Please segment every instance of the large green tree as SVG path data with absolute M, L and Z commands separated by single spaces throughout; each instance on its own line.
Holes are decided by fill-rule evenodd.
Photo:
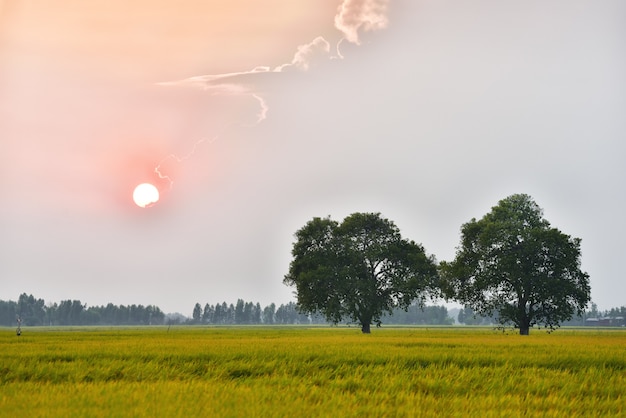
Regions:
M 425 300 L 437 284 L 438 274 L 434 258 L 426 255 L 423 247 L 414 242 L 403 239 L 394 223 L 381 217 L 379 213 L 353 213 L 340 224 L 328 218 L 315 218 L 295 233 L 296 240 L 292 250 L 293 259 L 284 281 L 286 285 L 295 286 L 299 308 L 306 313 L 321 312 L 329 322 L 337 323 L 346 318 L 359 323 L 363 333 L 369 333 L 372 323 L 380 324 L 381 315 L 398 307 L 407 308 L 413 301 L 423 306 Z
M 589 275 L 580 269 L 580 239 L 571 237 L 552 227 L 543 217 L 543 211 L 527 194 L 516 194 L 504 199 L 480 220 L 473 219 L 461 227 L 461 243 L 453 262 L 442 262 L 440 266 L 443 293 L 447 298 L 458 300 L 482 316 L 495 315 L 502 324 L 512 323 L 524 335 L 528 335 L 530 327 L 537 325 L 553 329 L 576 314 L 581 314 L 590 300 Z

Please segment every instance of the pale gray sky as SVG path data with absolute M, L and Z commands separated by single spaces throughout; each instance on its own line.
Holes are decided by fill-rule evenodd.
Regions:
M 155 304 L 165 311 L 190 314 L 195 303 L 235 302 L 237 297 L 264 304 L 294 301 L 292 291 L 281 283 L 289 264 L 293 233 L 313 217 L 331 215 L 336 221 L 356 211 L 375 211 L 396 222 L 404 237 L 420 242 L 441 261 L 454 257 L 462 222 L 481 217 L 501 199 L 514 193 L 529 193 L 544 210 L 546 219 L 565 233 L 582 238 L 582 268 L 591 275 L 592 299 L 603 309 L 626 304 L 626 285 L 620 264 L 624 252 L 626 153 L 626 3 L 620 0 L 490 1 L 345 1 L 343 13 L 339 1 L 239 0 L 228 2 L 181 1 L 168 8 L 166 2 L 73 1 L 36 3 L 4 0 L 0 8 L 0 300 L 16 300 L 23 291 L 52 302 L 74 298 L 88 304 Z M 153 181 L 161 191 L 161 201 L 143 210 L 132 203 L 132 189 L 142 181 Z M 369 16 L 356 6 L 369 2 Z

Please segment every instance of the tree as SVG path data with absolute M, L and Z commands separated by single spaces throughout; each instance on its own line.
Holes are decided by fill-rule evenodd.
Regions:
M 42 299 L 37 299 L 31 294 L 30 296 L 24 293 L 19 296 L 17 306 L 18 314 L 24 325 L 29 325 L 34 326 L 43 324 L 45 320 L 45 301 Z
M 215 306 L 215 310 L 213 316 L 213 323 L 216 324 L 222 324 L 224 321 L 224 312 L 221 304 L 217 303 Z
M 290 302 L 286 304 L 282 304 L 276 309 L 275 318 L 275 324 L 309 324 L 309 316 L 298 309 L 298 307 L 295 302 Z
M 245 303 L 242 299 L 238 299 L 234 310 L 234 322 L 237 324 L 241 324 L 245 322 L 244 319 L 244 313 Z
M 264 325 L 265 324 L 274 324 L 275 322 L 275 315 L 276 307 L 274 303 L 271 303 L 271 304 L 265 307 L 263 311 L 263 316 L 262 316 Z
M 391 313 L 395 307 L 407 308 L 415 300 L 422 308 L 428 292 L 434 289 L 438 276 L 434 258 L 426 255 L 422 246 L 402 238 L 394 223 L 381 217 L 379 213 L 353 213 L 340 224 L 328 218 L 315 218 L 295 233 L 296 240 L 292 250 L 293 259 L 288 273 L 283 280 L 286 285 L 295 286 L 299 309 L 306 313 L 320 312 L 331 322 L 336 324 L 346 317 L 360 324 L 363 333 L 369 333 L 372 322 L 380 325 L 380 318 L 384 312 Z
M 482 317 L 475 314 L 471 307 L 466 306 L 466 307 L 460 309 L 459 314 L 458 312 L 457 318 L 458 322 L 468 325 L 476 325 L 487 324 L 491 323 L 491 318 Z
M 194 308 L 192 314 L 192 318 L 194 323 L 200 323 L 202 315 L 202 308 L 199 302 L 194 305 Z
M 257 302 L 256 306 L 255 304 L 253 315 L 252 322 L 256 324 L 260 324 L 261 322 L 262 311 L 260 303 Z
M 394 309 L 391 315 L 387 314 L 383 316 L 385 322 L 395 324 L 430 325 L 452 325 L 455 320 L 448 315 L 448 309 L 444 306 L 429 306 L 421 307 L 413 303 L 407 310 L 398 308 Z
M 206 303 L 204 307 L 204 308 L 202 316 L 202 322 L 205 323 L 210 323 L 213 315 L 214 310 L 212 306 L 207 303 Z
M 520 335 L 528 335 L 530 328 L 536 324 L 552 330 L 576 314 L 582 314 L 590 298 L 589 275 L 580 270 L 580 239 L 571 237 L 552 227 L 543 217 L 543 210 L 526 194 L 517 194 L 504 199 L 480 220 L 473 219 L 461 227 L 461 243 L 453 262 L 441 262 L 442 290 L 447 299 L 455 299 L 474 310 L 480 316 L 491 316 L 495 313 L 501 325 L 511 323 L 520 330 Z
M 6 301 L 0 300 L 0 326 L 12 326 L 16 323 L 16 319 L 18 315 L 19 310 L 18 305 L 15 301 Z
M 60 303 L 56 309 L 57 318 L 59 325 L 81 325 L 81 319 L 85 306 L 78 300 L 65 300 Z
M 247 302 L 244 304 L 243 317 L 243 323 L 249 324 L 253 322 L 252 321 L 254 314 L 254 304 L 251 302 Z

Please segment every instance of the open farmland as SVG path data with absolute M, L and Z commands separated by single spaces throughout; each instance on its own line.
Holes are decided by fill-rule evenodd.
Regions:
M 364 335 L 354 328 L 192 328 L 131 328 L 28 328 L 17 338 L 13 329 L 3 328 L 0 335 L 0 410 L 3 416 L 185 416 L 515 416 L 539 414 L 543 416 L 618 416 L 626 413 L 626 332 L 622 330 L 560 330 L 552 334 L 534 330 L 528 337 L 475 328 L 425 328 L 377 329 L 370 335 Z

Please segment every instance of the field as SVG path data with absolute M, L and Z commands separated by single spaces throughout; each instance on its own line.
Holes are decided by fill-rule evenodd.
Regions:
M 550 335 L 534 329 L 528 337 L 476 328 L 380 328 L 367 335 L 354 328 L 282 328 L 242 327 L 238 328 L 147 327 L 143 328 L 25 328 L 19 338 L 13 329 L 0 329 L 0 416 L 114 417 L 118 416 L 179 417 L 269 417 L 350 416 L 354 417 L 451 416 L 585 416 L 624 416 L 626 412 L 626 330 L 560 330 Z

